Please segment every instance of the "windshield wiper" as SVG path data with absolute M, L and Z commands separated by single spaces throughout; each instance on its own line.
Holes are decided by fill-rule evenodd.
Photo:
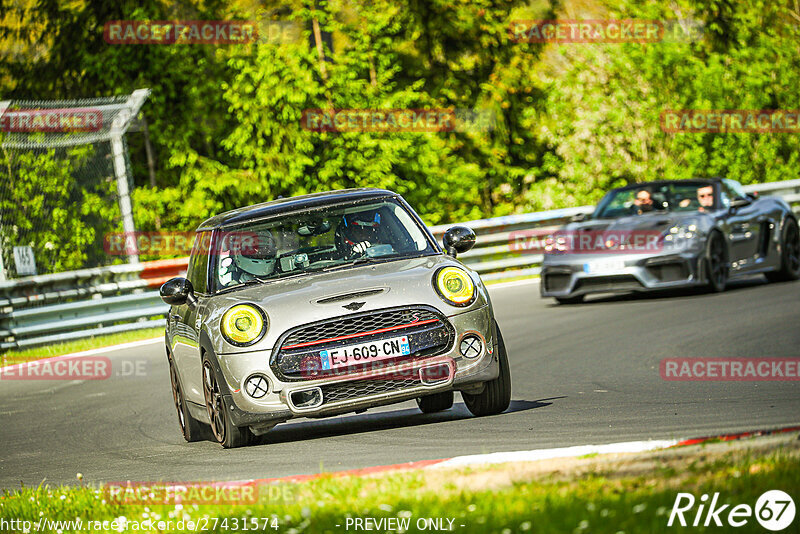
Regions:
M 378 258 L 372 258 L 368 256 L 364 256 L 336 265 L 332 265 L 328 267 L 323 267 L 320 271 L 332 271 L 346 267 L 354 267 L 357 265 L 365 265 L 369 263 L 382 263 L 387 260 L 397 259 L 399 256 L 382 256 Z

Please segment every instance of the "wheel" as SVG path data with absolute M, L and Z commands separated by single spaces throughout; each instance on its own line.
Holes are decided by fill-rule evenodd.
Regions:
M 208 438 L 208 427 L 193 417 L 188 410 L 184 396 L 179 381 L 174 363 L 171 358 L 168 358 L 169 369 L 174 403 L 178 416 L 178 420 L 181 432 L 187 442 L 195 442 Z
M 450 409 L 453 405 L 454 399 L 454 395 L 453 391 L 444 392 L 416 398 L 419 409 L 424 413 L 432 413 Z
M 585 295 L 578 295 L 571 297 L 555 297 L 555 300 L 560 304 L 564 305 L 568 305 L 579 304 L 583 302 Z
M 800 231 L 798 231 L 798 223 L 793 219 L 787 219 L 782 233 L 781 244 L 781 256 L 780 269 L 774 272 L 766 273 L 767 279 L 772 282 L 788 281 L 797 280 L 800 276 Z
M 500 330 L 495 321 L 494 325 L 497 343 L 495 347 L 499 362 L 500 369 L 499 376 L 495 379 L 485 383 L 483 391 L 479 394 L 474 395 L 461 392 L 463 399 L 469 411 L 476 416 L 496 415 L 503 412 L 509 407 L 511 398 L 511 379 L 506 350 Z
M 711 292 L 720 292 L 724 291 L 727 283 L 729 269 L 728 266 L 728 257 L 723 237 L 717 232 L 713 232 L 710 237 L 706 249 L 706 256 L 705 260 L 708 288 Z
M 203 383 L 206 406 L 211 424 L 211 429 L 216 440 L 225 448 L 234 448 L 244 446 L 251 442 L 253 435 L 247 427 L 236 427 L 231 421 L 228 411 L 230 407 L 226 402 L 221 392 L 216 374 L 210 361 L 206 359 L 203 364 Z

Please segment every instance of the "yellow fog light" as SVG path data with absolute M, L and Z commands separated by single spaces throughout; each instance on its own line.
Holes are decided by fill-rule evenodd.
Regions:
M 249 304 L 242 304 L 231 307 L 223 316 L 221 322 L 221 331 L 226 340 L 232 344 L 242 346 L 253 344 L 262 337 L 266 329 L 266 321 L 263 312 L 254 306 Z
M 469 304 L 473 301 L 475 294 L 475 288 L 472 280 L 466 272 L 456 267 L 445 267 L 436 273 L 434 281 L 434 285 L 440 297 L 447 302 L 456 306 L 465 306 Z

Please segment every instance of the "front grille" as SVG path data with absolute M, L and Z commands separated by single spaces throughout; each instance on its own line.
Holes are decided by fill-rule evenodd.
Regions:
M 437 314 L 427 309 L 402 309 L 393 311 L 365 314 L 361 314 L 323 323 L 318 323 L 303 327 L 291 333 L 282 343 L 282 349 L 291 349 L 299 345 L 316 344 L 321 340 L 355 335 L 388 327 L 440 318 Z
M 455 334 L 453 328 L 444 316 L 431 307 L 415 306 L 358 313 L 301 326 L 287 332 L 278 340 L 270 362 L 273 371 L 284 380 L 304 380 L 346 374 L 366 369 L 370 364 L 355 365 L 344 369 L 321 371 L 319 351 L 335 349 L 342 346 L 403 336 L 408 336 L 411 354 L 394 358 L 406 360 L 437 355 L 442 353 L 452 346 Z M 393 360 L 381 360 L 374 365 L 386 366 Z
M 583 278 L 579 279 L 576 284 L 575 291 L 582 289 L 588 289 L 594 291 L 601 292 L 605 290 L 611 291 L 620 290 L 631 290 L 640 289 L 644 286 L 632 275 L 610 275 L 608 276 L 599 276 Z
M 321 387 L 323 396 L 323 405 L 343 401 L 384 393 L 409 389 L 420 386 L 423 383 L 417 378 L 413 379 L 392 379 L 362 380 L 333 384 Z
M 688 267 L 685 262 L 677 262 L 675 263 L 665 264 L 650 266 L 647 267 L 648 272 L 660 282 L 672 282 L 686 280 L 689 275 Z

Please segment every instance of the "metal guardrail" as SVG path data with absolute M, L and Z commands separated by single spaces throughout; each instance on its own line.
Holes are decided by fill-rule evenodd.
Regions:
M 171 259 L 136 264 L 119 265 L 29 277 L 0 282 L 0 350 L 26 347 L 146 328 L 164 326 L 168 306 L 162 302 L 156 289 L 166 280 L 185 273 L 189 258 Z
M 26 347 L 139 329 L 164 326 L 168 306 L 161 302 L 156 288 L 167 279 L 185 273 L 188 258 L 80 270 L 0 282 L 0 350 Z M 477 236 L 476 246 L 468 252 L 460 255 L 459 259 L 479 273 L 485 282 L 539 275 L 542 255 L 514 251 L 511 245 L 515 232 L 534 229 L 541 230 L 555 229 L 580 213 L 591 214 L 595 206 L 571 208 L 477 220 L 460 223 L 473 229 Z M 800 179 L 788 181 L 746 186 L 746 191 L 766 195 L 779 195 L 791 204 L 795 212 L 800 214 Z M 440 241 L 449 224 L 431 227 L 435 237 Z

